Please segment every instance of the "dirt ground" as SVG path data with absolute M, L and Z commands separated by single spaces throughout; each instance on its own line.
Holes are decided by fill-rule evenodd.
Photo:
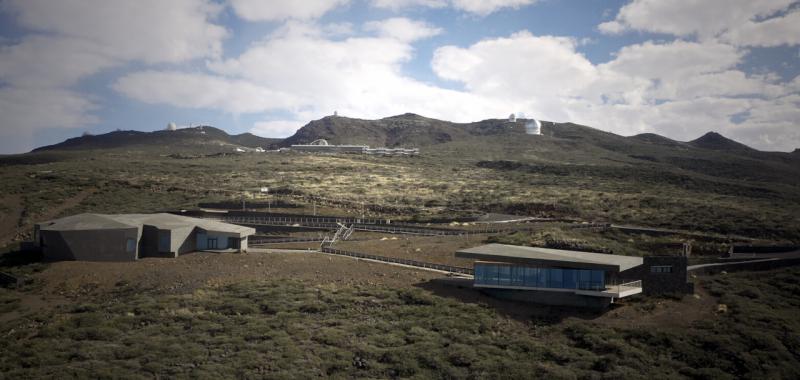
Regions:
M 391 257 L 404 258 L 433 263 L 466 267 L 471 267 L 473 260 L 454 257 L 457 250 L 485 244 L 486 235 L 456 236 L 438 236 L 428 237 L 424 236 L 392 235 L 385 234 L 373 240 L 359 241 L 345 241 L 336 243 L 335 248 L 340 249 Z M 359 233 L 354 233 L 353 238 L 360 238 Z
M 453 278 L 440 273 L 311 252 L 273 253 L 251 253 L 244 254 L 224 253 L 195 253 L 181 256 L 175 259 L 147 258 L 134 262 L 52 262 L 44 271 L 33 275 L 34 288 L 19 293 L 21 307 L 13 312 L 0 315 L 0 322 L 64 305 L 76 305 L 84 300 L 107 299 L 119 291 L 139 291 L 160 294 L 188 294 L 204 287 L 217 287 L 239 282 L 266 279 L 293 279 L 311 286 L 377 286 L 394 288 L 417 287 L 440 296 L 490 307 L 503 317 L 526 324 L 551 323 L 572 320 L 588 321 L 609 327 L 656 326 L 660 328 L 689 326 L 694 320 L 715 318 L 716 300 L 699 288 L 697 296 L 688 296 L 681 300 L 639 298 L 622 300 L 607 310 L 600 311 L 507 302 L 489 297 L 471 287 L 471 280 Z

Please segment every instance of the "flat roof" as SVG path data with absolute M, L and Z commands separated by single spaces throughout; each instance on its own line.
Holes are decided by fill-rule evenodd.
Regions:
M 173 230 L 197 227 L 209 231 L 227 233 L 234 233 L 244 236 L 252 235 L 256 232 L 254 228 L 211 220 L 175 215 L 166 213 L 146 214 L 98 214 L 84 213 L 45 222 L 39 224 L 41 230 L 96 230 L 130 228 L 137 228 L 143 225 L 150 225 L 162 230 Z
M 456 251 L 456 257 L 480 260 L 533 265 L 542 265 L 555 267 L 602 269 L 619 272 L 642 265 L 643 257 L 637 257 L 577 251 L 498 244 L 489 244 L 481 246 Z

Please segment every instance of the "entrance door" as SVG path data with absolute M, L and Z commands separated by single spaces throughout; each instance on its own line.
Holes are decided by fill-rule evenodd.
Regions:
M 218 249 L 218 245 L 217 238 L 208 238 L 207 243 L 207 249 Z

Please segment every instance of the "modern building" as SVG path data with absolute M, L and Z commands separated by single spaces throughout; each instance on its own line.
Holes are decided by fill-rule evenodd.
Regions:
M 297 144 L 291 146 L 291 150 L 300 152 L 321 153 L 339 153 L 362 154 L 374 155 L 395 156 L 407 156 L 419 154 L 419 148 L 385 148 L 387 147 L 371 148 L 366 145 L 335 145 L 329 144 L 327 140 L 323 139 L 319 139 L 307 144 Z
M 291 150 L 300 152 L 323 153 L 345 153 L 364 154 L 369 147 L 365 145 L 330 145 L 326 139 L 319 139 L 307 144 L 297 144 L 291 146 Z
M 128 261 L 133 261 L 143 257 L 176 257 L 181 254 L 195 251 L 218 250 L 246 252 L 248 236 L 255 234 L 255 229 L 247 227 L 215 221 L 162 213 L 156 214 L 93 214 L 85 213 L 36 224 L 34 228 L 34 244 L 40 248 L 45 260 Z
M 636 257 L 577 251 L 495 244 L 490 244 L 456 252 L 457 257 L 474 259 L 474 286 L 491 295 L 500 298 L 554 305 L 593 307 L 605 307 L 618 299 L 641 293 L 651 294 L 672 292 L 681 293 L 692 293 L 692 284 L 687 282 L 686 257 Z M 652 270 L 647 269 L 654 263 Z

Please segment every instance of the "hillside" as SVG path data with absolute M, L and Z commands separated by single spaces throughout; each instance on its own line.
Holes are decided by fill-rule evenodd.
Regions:
M 709 132 L 694 140 L 687 143 L 693 146 L 706 149 L 733 152 L 752 152 L 756 150 L 733 140 L 727 138 L 716 132 Z
M 308 143 L 317 139 L 325 139 L 334 144 L 364 144 L 372 146 L 401 147 L 422 147 L 460 140 L 473 136 L 497 135 L 507 133 L 524 134 L 524 121 L 510 124 L 507 120 L 493 119 L 470 123 L 457 123 L 428 118 L 414 114 L 408 113 L 400 115 L 374 120 L 357 119 L 338 116 L 330 116 L 310 122 L 299 130 L 292 136 L 281 142 L 281 146 Z
M 130 131 L 118 131 L 97 135 L 88 135 L 72 138 L 57 144 L 42 147 L 32 150 L 35 152 L 57 150 L 79 150 L 104 149 L 139 146 L 152 147 L 171 147 L 178 148 L 182 147 L 213 146 L 228 146 L 261 147 L 266 149 L 274 146 L 280 140 L 260 137 L 249 133 L 231 135 L 220 129 L 208 126 L 180 129 L 173 131 L 156 131 L 152 132 Z

